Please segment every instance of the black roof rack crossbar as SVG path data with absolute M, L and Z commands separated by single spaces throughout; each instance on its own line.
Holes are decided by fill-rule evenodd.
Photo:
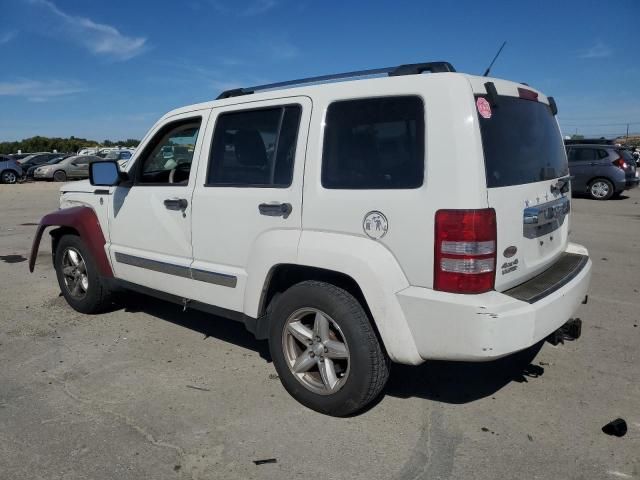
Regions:
M 386 74 L 389 76 L 398 76 L 420 74 L 426 72 L 434 73 L 447 72 L 456 72 L 455 68 L 448 62 L 430 62 L 426 63 L 409 64 L 391 67 L 355 71 L 328 75 L 324 75 L 280 82 L 250 87 L 238 88 L 227 90 L 220 94 L 216 99 L 221 99 L 250 94 L 260 90 L 276 89 L 285 87 L 336 80 L 368 76 Z

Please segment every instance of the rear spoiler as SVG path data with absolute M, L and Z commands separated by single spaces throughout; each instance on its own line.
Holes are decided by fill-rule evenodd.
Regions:
M 497 90 L 493 82 L 486 82 L 484 86 L 487 92 L 487 97 L 491 107 L 498 107 L 498 95 Z M 535 91 L 523 88 L 518 88 L 519 97 L 528 100 L 534 101 L 538 101 L 538 95 Z M 556 116 L 558 112 L 557 105 L 553 97 L 547 97 L 550 109 L 553 115 Z

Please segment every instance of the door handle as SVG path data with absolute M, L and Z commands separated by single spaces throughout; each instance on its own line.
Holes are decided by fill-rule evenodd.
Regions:
M 288 217 L 292 210 L 292 205 L 289 203 L 263 203 L 259 205 L 259 210 L 260 214 L 268 216 L 281 216 L 284 218 Z
M 170 210 L 184 210 L 186 209 L 188 205 L 188 201 L 186 199 L 180 198 L 181 199 L 175 198 L 171 198 L 173 199 L 165 199 L 164 202 L 165 207 Z

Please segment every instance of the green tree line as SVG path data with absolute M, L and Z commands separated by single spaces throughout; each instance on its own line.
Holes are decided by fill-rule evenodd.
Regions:
M 118 141 L 105 140 L 101 142 L 83 138 L 77 138 L 73 136 L 67 138 L 34 136 L 20 141 L 6 142 L 0 142 L 0 154 L 18 153 L 18 149 L 23 152 L 52 152 L 52 151 L 73 153 L 85 147 L 91 147 L 138 146 L 140 141 L 135 139 L 129 139 Z

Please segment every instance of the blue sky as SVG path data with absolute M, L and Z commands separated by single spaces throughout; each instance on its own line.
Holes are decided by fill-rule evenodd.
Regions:
M 433 60 L 449 60 L 459 71 L 482 73 L 503 40 L 509 42 L 491 72 L 495 76 L 529 83 L 556 98 L 560 111 L 559 117 L 564 133 L 613 134 L 625 132 L 628 121 L 632 132 L 640 132 L 640 0 L 583 1 L 477 1 L 352 2 L 267 0 L 188 0 L 178 1 L 138 0 L 0 0 L 0 140 L 15 140 L 35 135 L 88 137 L 98 139 L 140 138 L 159 116 L 173 108 L 214 98 L 222 89 L 321 74 Z

